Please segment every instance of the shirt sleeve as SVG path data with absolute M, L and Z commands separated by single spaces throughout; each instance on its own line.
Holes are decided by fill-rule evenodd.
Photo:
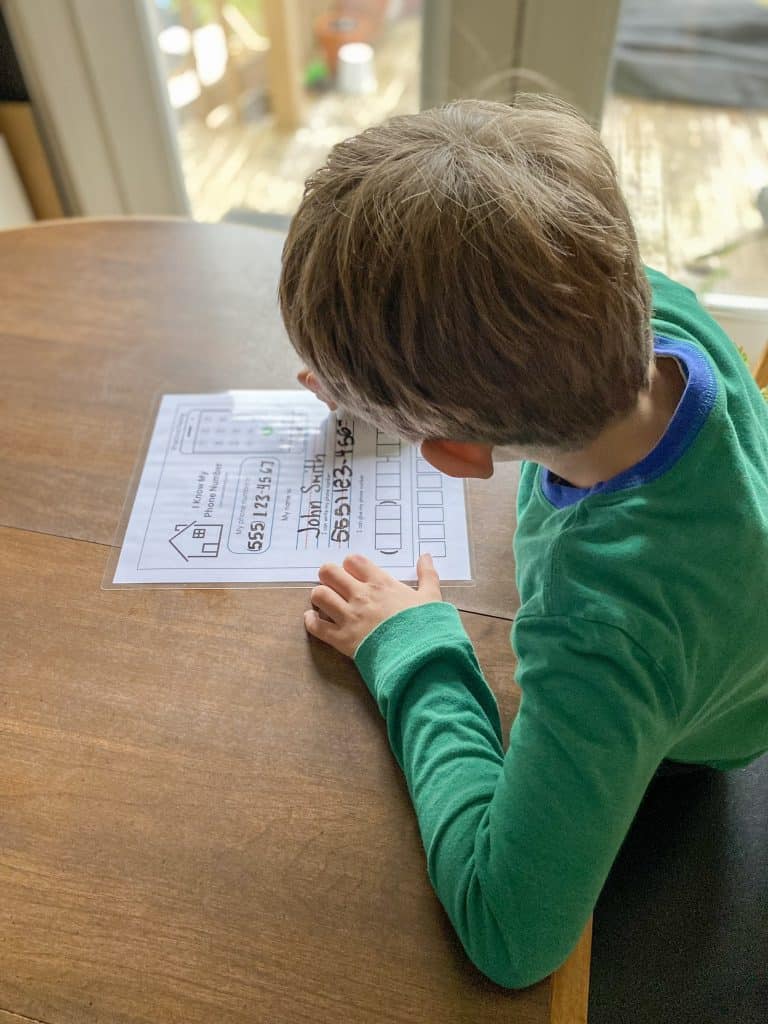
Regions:
M 504 755 L 498 709 L 454 607 L 436 603 L 406 610 L 381 624 L 361 643 L 354 658 L 385 719 L 391 748 L 405 776 L 426 852 L 429 877 L 471 961 L 493 981 L 508 988 L 523 988 L 547 976 L 565 960 L 578 940 L 653 773 L 669 747 L 677 710 L 655 661 L 626 634 L 614 626 L 569 616 L 524 617 L 516 622 L 515 635 L 522 700 Z

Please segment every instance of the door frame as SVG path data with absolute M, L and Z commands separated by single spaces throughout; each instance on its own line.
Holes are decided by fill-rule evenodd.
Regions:
M 173 118 L 157 54 L 154 10 L 146 0 L 4 0 L 3 10 L 38 121 L 58 177 L 64 208 L 72 215 L 97 216 L 133 214 L 189 216 L 189 205 L 183 178 Z

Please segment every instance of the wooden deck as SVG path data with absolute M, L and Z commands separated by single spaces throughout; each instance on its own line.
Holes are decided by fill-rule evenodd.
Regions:
M 768 112 L 712 108 L 613 96 L 607 104 L 602 133 L 616 161 L 646 261 L 702 289 L 757 295 L 768 294 L 768 234 L 710 262 L 704 275 L 691 273 L 686 267 L 695 258 L 761 226 L 761 219 L 754 203 L 758 190 L 768 184 Z M 350 97 L 331 92 L 308 100 L 306 125 L 292 135 L 277 132 L 270 120 L 209 130 L 201 121 L 182 124 L 178 137 L 193 213 L 199 220 L 216 221 L 236 206 L 265 212 L 291 215 L 301 198 L 304 180 L 337 141 L 395 114 L 417 111 L 419 98 L 419 18 L 409 18 L 391 25 L 376 51 L 376 69 L 380 87 L 376 96 Z
M 180 126 L 178 136 L 184 173 L 193 213 L 198 220 L 217 221 L 233 207 L 247 207 L 266 213 L 292 214 L 301 198 L 305 178 L 322 163 L 333 145 L 366 127 L 398 114 L 416 112 L 419 108 L 420 60 L 420 19 L 408 18 L 390 25 L 376 50 L 376 72 L 379 84 L 378 93 L 368 96 L 344 96 L 334 91 L 306 99 L 306 124 L 294 133 L 280 133 L 269 118 L 257 123 L 236 125 L 210 130 L 200 121 L 190 121 Z
M 762 296 L 768 294 L 768 232 L 727 254 L 708 261 L 710 273 L 698 276 L 685 268 L 695 258 L 760 228 L 763 223 L 756 207 L 757 192 L 768 184 L 768 111 L 747 111 L 651 101 L 615 96 L 608 101 L 603 124 L 603 137 L 615 159 L 646 261 L 691 283 L 706 284 L 707 290 Z

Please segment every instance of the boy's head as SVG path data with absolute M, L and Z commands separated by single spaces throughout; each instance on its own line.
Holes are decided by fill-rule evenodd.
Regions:
M 325 165 L 310 177 L 285 245 L 280 290 L 281 309 L 293 345 L 336 402 L 385 430 L 415 441 L 442 439 L 486 445 L 510 445 L 525 451 L 578 450 L 595 438 L 606 426 L 635 407 L 639 391 L 648 385 L 652 348 L 649 293 L 633 229 L 611 160 L 596 132 L 572 108 L 555 99 L 523 95 L 512 106 L 470 99 L 411 116 L 398 117 L 335 146 Z

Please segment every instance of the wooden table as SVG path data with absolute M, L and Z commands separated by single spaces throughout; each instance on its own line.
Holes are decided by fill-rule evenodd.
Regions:
M 274 303 L 282 236 L 249 228 L 157 220 L 65 222 L 0 234 L 0 351 L 2 359 L 0 533 L 0 1024 L 97 1022 L 296 1024 L 300 1022 L 502 1022 L 576 1024 L 586 1019 L 589 934 L 554 978 L 522 992 L 506 992 L 486 980 L 468 963 L 428 882 L 415 817 L 374 703 L 348 661 L 306 639 L 301 618 L 307 590 L 102 590 L 101 583 L 130 479 L 160 393 L 289 385 L 296 366 Z M 517 707 L 507 621 L 494 610 L 511 584 L 479 586 L 465 602 L 489 603 L 492 615 L 466 613 L 465 623 L 500 702 L 505 730 Z M 476 515 L 483 516 L 483 500 L 473 494 Z

